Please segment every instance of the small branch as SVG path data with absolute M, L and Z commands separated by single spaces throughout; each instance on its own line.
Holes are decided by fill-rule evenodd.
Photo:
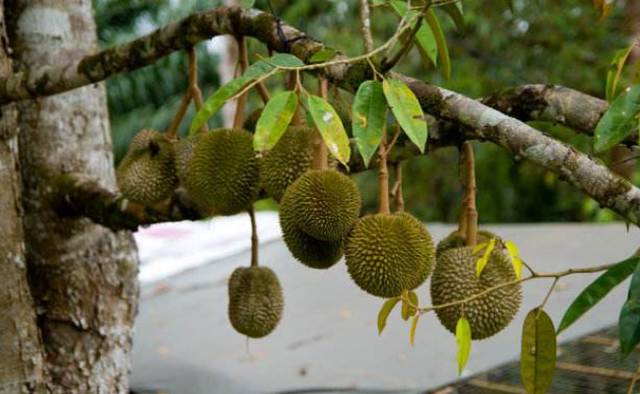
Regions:
M 238 56 L 240 68 L 240 73 L 243 74 L 245 73 L 249 66 L 246 40 L 245 36 L 236 36 L 236 39 L 238 47 Z M 237 102 L 236 110 L 233 123 L 233 128 L 241 128 L 244 122 L 246 102 L 248 97 L 248 91 L 242 94 L 238 97 Z
M 187 49 L 189 65 L 189 88 L 193 100 L 195 105 L 196 111 L 200 110 L 203 104 L 203 100 L 202 93 L 199 87 L 198 83 L 197 60 L 197 56 L 194 48 L 191 47 Z M 200 129 L 200 132 L 205 132 L 209 131 L 208 123 L 204 122 Z
M 405 203 L 403 195 L 402 184 L 402 171 L 401 164 L 402 163 L 398 162 L 394 164 L 394 171 L 395 183 L 392 192 L 394 198 L 395 206 L 395 212 L 404 212 L 405 208 Z
M 386 143 L 387 139 L 385 130 L 382 140 L 379 147 L 379 204 L 378 213 L 387 215 L 390 214 L 389 189 L 387 159 L 387 150 Z M 398 129 L 399 125 L 397 125 Z
M 383 59 L 381 67 L 381 72 L 384 73 L 394 68 L 399 61 L 406 55 L 413 46 L 415 37 L 422 24 L 423 20 L 423 16 L 421 14 L 415 25 L 412 29 L 407 40 L 398 52 L 389 60 Z
M 320 170 L 328 168 L 328 149 L 317 127 L 314 128 L 313 149 L 313 156 L 312 169 L 316 170 Z M 324 78 L 320 78 L 318 81 L 318 88 L 319 96 L 326 100 L 328 93 L 328 81 Z
M 640 374 L 640 358 L 639 360 L 638 367 L 637 367 L 632 379 L 632 380 L 628 389 L 627 394 L 633 394 L 633 392 L 639 376 Z
M 466 195 L 465 193 L 467 222 L 466 235 L 466 245 L 471 247 L 475 246 L 477 241 L 478 219 L 478 213 L 476 207 L 476 191 L 475 166 L 475 159 L 471 142 L 468 141 L 463 144 L 466 169 L 466 174 L 467 178 L 466 185 Z
M 465 186 L 463 179 L 463 168 L 465 161 L 465 152 L 463 147 L 459 145 L 458 150 L 459 155 L 458 164 L 458 169 L 457 173 L 458 177 L 458 181 L 463 189 L 463 196 L 461 204 L 459 220 L 458 231 L 459 234 L 464 234 L 466 237 L 467 229 L 467 214 L 466 209 L 468 200 L 467 193 L 467 189 Z
M 256 220 L 255 215 L 253 204 L 252 203 L 248 211 L 250 217 L 252 233 L 251 238 L 251 267 L 259 267 L 259 241 L 258 237 Z
M 362 26 L 362 30 L 363 44 L 365 53 L 369 53 L 373 51 L 374 45 L 371 31 L 370 12 L 368 0 L 360 0 L 360 18 Z
M 270 98 L 270 95 L 267 88 L 266 87 L 263 83 L 257 83 L 256 88 L 261 98 L 261 99 L 265 105 L 269 102 Z
M 543 301 L 539 307 L 540 310 L 542 310 L 546 305 L 556 285 L 560 278 L 558 277 L 556 277 L 553 282 L 548 291 Z
M 169 140 L 173 141 L 177 141 L 177 135 L 180 124 L 185 114 L 191 100 L 191 89 L 187 88 L 183 96 L 183 98 L 178 109 L 167 130 L 166 135 Z

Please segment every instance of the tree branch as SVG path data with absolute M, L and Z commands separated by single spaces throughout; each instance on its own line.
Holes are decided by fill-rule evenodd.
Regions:
M 176 50 L 191 46 L 202 40 L 223 34 L 245 35 L 256 38 L 275 51 L 291 53 L 304 61 L 325 48 L 322 44 L 283 22 L 279 24 L 272 15 L 256 10 L 247 10 L 237 7 L 221 7 L 193 15 L 131 42 L 86 57 L 78 62 L 59 68 L 47 68 L 14 74 L 8 78 L 0 79 L 0 104 L 12 101 L 57 93 L 100 81 L 119 72 L 141 68 Z M 425 111 L 440 119 L 450 121 L 453 125 L 441 127 L 447 136 L 442 139 L 458 139 L 478 138 L 494 142 L 519 157 L 525 158 L 555 173 L 561 178 L 599 202 L 602 207 L 608 207 L 636 225 L 640 224 L 640 190 L 627 181 L 617 176 L 588 156 L 563 143 L 546 136 L 533 128 L 488 106 L 459 94 L 398 74 L 391 74 L 407 84 L 416 95 Z M 333 65 L 324 69 L 312 71 L 326 76 L 330 83 L 352 92 L 364 81 L 372 78 L 372 70 L 368 62 L 338 62 L 347 58 L 339 53 L 332 61 Z M 582 104 L 574 101 L 567 107 L 557 106 L 569 111 L 555 117 L 582 129 L 595 122 L 574 114 Z M 455 137 L 451 138 L 448 133 L 456 133 Z M 501 101 L 493 100 L 498 107 Z M 556 97 L 567 91 L 559 91 Z M 572 102 L 568 99 L 560 102 Z M 281 39 L 280 32 L 285 36 Z

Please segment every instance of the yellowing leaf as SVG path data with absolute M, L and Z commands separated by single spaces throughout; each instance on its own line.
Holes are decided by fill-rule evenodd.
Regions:
M 472 254 L 475 255 L 488 246 L 490 244 L 487 242 L 483 242 L 485 243 L 476 244 L 476 246 L 474 246 Z
M 620 76 L 623 68 L 635 45 L 630 45 L 629 47 L 617 51 L 610 65 L 606 80 L 606 100 L 610 103 L 613 101 L 616 95 L 616 91 Z
M 338 115 L 332 106 L 325 100 L 318 96 L 310 95 L 307 102 L 309 110 L 314 122 L 318 129 L 330 153 L 344 165 L 348 166 L 351 153 L 349 139 L 342 123 Z
M 456 330 L 456 341 L 458 348 L 457 358 L 458 362 L 458 367 L 459 375 L 461 375 L 465 367 L 469 357 L 471 349 L 471 330 L 470 325 L 466 318 L 460 318 L 457 323 Z
M 516 257 L 512 259 L 512 263 L 516 276 L 517 279 L 521 279 L 522 275 L 522 269 L 524 264 L 523 260 L 518 257 Z
M 253 141 L 254 149 L 258 151 L 271 148 L 275 145 L 286 130 L 297 108 L 298 104 L 297 95 L 291 91 L 282 91 L 271 98 L 265 107 L 257 123 Z
M 514 242 L 510 240 L 505 241 L 505 246 L 512 263 L 517 279 L 520 279 L 523 265 L 523 262 L 518 256 L 520 252 L 518 248 Z
M 393 297 L 395 298 L 388 299 L 383 305 L 378 315 L 378 327 L 379 335 L 381 335 L 386 325 L 386 322 L 390 313 L 400 300 L 400 297 Z
M 417 146 L 422 153 L 424 151 L 428 135 L 428 126 L 421 106 L 414 93 L 401 81 L 394 79 L 387 79 L 383 81 L 383 91 L 387 101 L 397 121 L 411 141 Z
M 478 278 L 479 278 L 486 265 L 487 265 L 491 254 L 495 248 L 497 239 L 495 238 L 494 238 L 490 240 L 488 245 L 483 256 L 477 260 L 476 267 L 476 273 Z
M 410 334 L 410 342 L 411 346 L 414 346 L 415 340 L 415 335 L 418 323 L 420 316 L 420 314 L 417 314 L 414 318 L 411 325 Z
M 402 317 L 405 321 L 416 314 L 419 301 L 418 302 L 418 297 L 416 293 L 412 291 L 408 292 L 405 292 L 402 307 Z

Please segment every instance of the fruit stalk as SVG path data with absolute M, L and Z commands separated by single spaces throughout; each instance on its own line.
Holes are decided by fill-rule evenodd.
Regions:
M 328 150 L 326 145 L 317 127 L 314 128 L 313 147 L 313 153 L 312 170 L 322 170 L 328 168 Z M 318 88 L 319 96 L 326 100 L 328 93 L 328 81 L 324 78 L 319 78 L 318 83 Z
M 467 246 L 475 246 L 477 241 L 478 213 L 476 207 L 476 190 L 475 167 L 475 162 L 473 150 L 471 142 L 467 141 L 463 144 L 465 158 L 467 182 L 466 183 L 466 198 L 467 202 L 466 211 L 467 221 L 466 238 Z
M 395 212 L 404 212 L 405 208 L 405 203 L 403 195 L 402 184 L 402 173 L 401 164 L 402 163 L 398 162 L 394 164 L 395 183 L 392 193 L 394 197 L 395 207 Z
M 257 231 L 257 227 L 254 208 L 252 203 L 248 210 L 249 215 L 251 220 L 251 227 L 252 231 L 251 240 L 251 267 L 259 267 L 259 241 Z
M 203 104 L 203 100 L 202 93 L 199 87 L 198 83 L 197 64 L 197 60 L 196 53 L 194 47 L 191 47 L 187 49 L 189 65 L 189 90 L 197 111 L 199 111 Z M 200 132 L 209 132 L 209 127 L 206 121 L 199 129 Z
M 460 210 L 458 233 L 461 235 L 466 235 L 467 229 L 467 212 L 466 212 L 468 197 L 467 191 L 465 183 L 463 179 L 463 167 L 465 160 L 465 156 L 463 146 L 459 146 L 458 149 L 459 153 L 458 168 L 458 177 L 459 183 L 463 189 L 463 197 Z
M 248 56 L 247 49 L 246 40 L 245 36 L 237 36 L 236 39 L 238 47 L 238 58 L 240 69 L 241 74 L 245 73 L 248 67 Z M 244 92 L 237 100 L 237 104 L 233 124 L 233 128 L 241 128 L 244 122 L 244 112 L 248 96 L 248 92 Z
M 387 160 L 387 152 L 388 154 L 387 144 L 386 127 L 380 144 L 379 151 L 379 207 L 378 212 L 381 214 L 390 214 L 389 193 L 388 171 Z
M 300 111 L 300 92 L 297 88 L 299 74 L 295 71 L 291 71 L 286 73 L 284 77 L 285 87 L 286 90 L 293 91 L 298 95 L 298 105 L 291 121 L 292 126 L 301 126 L 302 122 L 302 119 Z

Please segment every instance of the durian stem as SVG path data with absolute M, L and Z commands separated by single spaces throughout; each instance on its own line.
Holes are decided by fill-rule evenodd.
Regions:
M 405 208 L 405 204 L 403 195 L 402 184 L 402 175 L 401 162 L 394 163 L 394 168 L 395 182 L 392 193 L 394 197 L 395 207 L 395 212 L 404 212 Z
M 466 183 L 466 196 L 467 202 L 466 213 L 467 219 L 466 240 L 467 246 L 475 246 L 477 241 L 478 213 L 476 209 L 476 198 L 475 161 L 472 145 L 468 140 L 463 144 L 465 157 L 467 182 Z
M 256 88 L 261 98 L 261 99 L 265 105 L 269 102 L 270 98 L 270 95 L 265 85 L 261 82 L 257 83 Z
M 387 165 L 387 143 L 386 130 L 385 130 L 379 149 L 379 207 L 378 212 L 381 214 L 390 214 L 389 193 L 388 168 Z
M 314 130 L 313 145 L 313 155 L 312 170 L 322 170 L 328 168 L 328 150 L 326 145 L 317 127 L 316 126 Z M 328 93 L 328 81 L 324 78 L 320 77 L 318 81 L 318 91 L 320 97 L 326 100 Z
M 203 100 L 202 93 L 199 87 L 198 83 L 197 60 L 196 53 L 194 47 L 191 47 L 187 49 L 189 64 L 189 89 L 193 100 L 195 105 L 196 111 L 200 110 L 203 104 Z M 209 127 L 206 121 L 199 129 L 200 132 L 209 132 Z
M 189 104 L 191 100 L 191 92 L 188 88 L 184 93 L 182 101 L 178 109 L 167 130 L 166 134 L 167 138 L 171 141 L 176 141 L 178 132 L 179 126 L 185 114 Z
M 458 177 L 459 183 L 463 189 L 463 196 L 461 204 L 459 219 L 458 233 L 462 235 L 466 235 L 467 229 L 467 213 L 466 211 L 468 198 L 467 197 L 467 190 L 465 186 L 464 181 L 462 177 L 464 161 L 464 151 L 461 145 L 458 148 L 459 153 L 458 168 Z
M 257 227 L 254 208 L 252 203 L 248 211 L 251 221 L 251 227 L 252 231 L 251 240 L 251 267 L 259 267 L 259 241 L 257 231 Z
M 237 100 L 235 116 L 234 117 L 233 128 L 241 128 L 244 122 L 244 113 L 248 96 L 248 91 L 239 96 Z M 247 49 L 246 40 L 245 36 L 237 36 L 236 39 L 238 47 L 238 53 L 240 69 L 241 73 L 244 74 L 248 67 L 248 56 Z

